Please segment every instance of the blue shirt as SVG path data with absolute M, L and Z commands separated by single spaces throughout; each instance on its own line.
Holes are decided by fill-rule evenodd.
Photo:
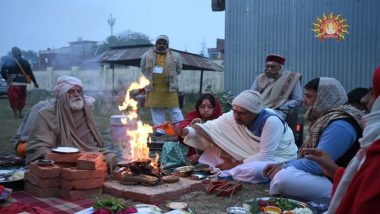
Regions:
M 317 148 L 329 154 L 332 158 L 335 161 L 345 154 L 351 147 L 355 142 L 357 138 L 357 134 L 355 128 L 348 122 L 344 120 L 335 120 L 328 125 L 323 132 L 318 144 Z M 300 158 L 298 159 L 289 161 L 285 166 L 293 166 L 298 169 L 312 174 L 321 175 L 323 174 L 319 164 L 311 160 L 304 158 Z

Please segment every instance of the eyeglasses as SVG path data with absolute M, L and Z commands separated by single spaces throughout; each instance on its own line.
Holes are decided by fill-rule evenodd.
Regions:
M 278 68 L 278 65 L 269 65 L 271 64 L 267 65 L 264 67 L 269 68 L 273 69 Z
M 157 45 L 166 45 L 168 43 L 164 42 L 158 42 Z
M 76 89 L 69 89 L 68 92 L 70 94 L 74 94 L 76 91 L 79 95 L 80 94 L 82 93 L 82 89 L 78 88 Z

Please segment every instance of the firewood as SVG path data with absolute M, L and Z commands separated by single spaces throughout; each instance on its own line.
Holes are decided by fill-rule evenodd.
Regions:
M 123 180 L 127 182 L 138 182 L 142 185 L 157 185 L 160 180 L 156 177 L 147 175 L 138 175 L 128 174 L 124 176 Z

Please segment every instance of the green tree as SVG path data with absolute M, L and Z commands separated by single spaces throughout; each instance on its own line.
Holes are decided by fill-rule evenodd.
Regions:
M 134 45 L 151 44 L 150 39 L 148 36 L 142 33 L 137 32 L 133 32 L 128 30 L 121 33 L 116 36 L 110 36 L 101 44 L 99 48 L 98 53 L 102 53 L 107 50 L 111 47 L 120 46 Z

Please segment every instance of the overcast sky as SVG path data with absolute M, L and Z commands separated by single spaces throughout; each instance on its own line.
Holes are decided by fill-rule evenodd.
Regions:
M 7 54 L 13 46 L 17 46 L 24 50 L 31 50 L 35 51 L 69 46 L 68 42 L 77 41 L 79 37 L 84 40 L 103 41 L 110 35 L 110 28 L 106 20 L 112 15 L 116 20 L 113 31 L 115 35 L 128 30 L 143 33 L 153 39 L 158 35 L 165 34 L 169 36 L 171 48 L 196 53 L 200 53 L 203 41 L 207 48 L 216 47 L 216 38 L 224 38 L 224 12 L 211 12 L 211 0 L 0 0 L 0 18 L 1 22 L 0 33 L 0 56 Z

